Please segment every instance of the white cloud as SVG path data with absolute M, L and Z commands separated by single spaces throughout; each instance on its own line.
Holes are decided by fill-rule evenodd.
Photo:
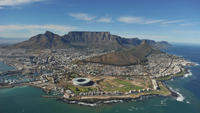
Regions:
M 163 19 L 148 19 L 141 17 L 126 16 L 124 16 L 119 18 L 118 17 L 118 21 L 125 23 L 129 23 L 140 24 L 151 24 L 160 23 L 164 21 Z
M 0 7 L 3 8 L 1 7 L 12 6 L 21 5 L 30 3 L 37 2 L 46 1 L 44 0 L 0 0 Z
M 195 24 L 192 23 L 184 23 L 180 24 L 180 26 L 191 26 Z
M 189 24 L 184 24 L 185 20 L 175 20 L 159 19 L 152 19 L 143 17 L 129 16 L 122 16 L 116 19 L 116 20 L 123 23 L 132 24 L 160 24 L 162 26 L 167 26 L 171 24 L 178 24 L 182 26 L 189 26 Z M 104 17 L 96 18 L 96 16 L 92 16 L 86 13 L 70 13 L 69 15 L 77 19 L 87 21 L 91 21 L 105 23 L 109 23 L 113 22 L 112 18 L 108 16 Z
M 61 31 L 68 31 L 72 29 L 74 29 L 74 27 L 70 27 L 63 25 L 0 25 L 0 31 L 15 30 L 24 30 L 39 29 L 47 29 Z
M 92 16 L 86 13 L 70 13 L 69 16 L 70 16 L 77 19 L 87 21 L 91 21 L 105 23 L 111 23 L 112 22 L 112 18 L 110 17 L 106 17 L 96 18 L 96 16 Z
M 77 19 L 86 21 L 90 21 L 94 19 L 95 17 L 96 16 L 91 16 L 85 13 L 73 13 L 69 14 L 69 15 Z
M 171 24 L 184 22 L 186 20 L 171 20 L 169 21 L 165 21 L 160 24 Z
M 165 20 L 159 19 L 157 20 L 147 20 L 146 19 L 145 24 L 151 24 L 163 22 Z
M 111 23 L 112 22 L 112 18 L 106 17 L 102 17 L 98 19 L 97 22 L 107 23 Z
M 132 24 L 159 24 L 163 26 L 164 25 L 174 24 L 179 23 L 179 25 L 185 26 L 183 25 L 190 25 L 188 24 L 184 24 L 182 23 L 186 21 L 184 20 L 172 20 L 158 19 L 150 19 L 141 17 L 127 16 L 121 16 L 123 17 L 119 17 L 118 20 L 120 22 Z
M 66 34 L 66 33 L 75 29 L 76 29 L 78 28 L 74 27 L 63 25 L 0 25 L 0 37 L 20 37 L 25 38 L 38 34 L 38 33 L 42 33 L 47 30 L 57 33 L 61 35 Z
M 120 17 L 118 20 L 118 21 L 126 23 L 141 23 L 145 20 L 142 19 L 144 18 L 138 17 L 124 16 L 125 17 Z

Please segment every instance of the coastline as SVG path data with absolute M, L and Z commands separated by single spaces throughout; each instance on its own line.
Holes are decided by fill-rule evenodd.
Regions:
M 174 91 L 164 83 L 162 83 L 165 87 L 166 88 L 170 91 L 170 94 L 168 95 L 152 94 L 142 94 L 135 97 L 128 96 L 126 97 L 122 96 L 116 97 L 118 96 L 114 97 L 105 99 L 106 98 L 101 99 L 101 98 L 83 99 L 67 99 L 63 97 L 59 97 L 61 98 L 54 96 L 42 96 L 40 97 L 47 98 L 55 98 L 59 101 L 69 104 L 77 104 L 83 106 L 93 107 L 105 104 L 111 104 L 121 102 L 121 103 L 124 102 L 129 102 L 143 100 L 145 98 L 158 97 L 156 96 L 163 97 L 171 97 L 169 96 L 173 97 L 178 98 L 179 94 L 178 93 Z
M 23 86 L 28 86 L 37 88 L 42 89 L 42 91 L 46 94 L 47 94 L 48 95 L 42 95 L 41 94 L 41 98 L 55 98 L 56 100 L 64 102 L 70 104 L 76 104 L 92 107 L 104 104 L 109 104 L 121 102 L 129 102 L 133 101 L 142 100 L 142 99 L 147 97 L 150 98 L 148 97 L 160 96 L 164 97 L 171 96 L 176 97 L 179 95 L 177 94 L 168 88 L 163 82 L 162 84 L 168 89 L 169 89 L 169 90 L 171 94 L 169 95 L 152 94 L 140 94 L 134 97 L 130 95 L 128 96 L 123 96 L 125 95 L 119 96 L 112 96 L 108 98 L 98 98 L 82 99 L 71 99 L 73 98 L 67 99 L 61 96 L 49 95 L 48 94 L 48 91 L 41 87 L 34 85 L 30 83 L 26 83 L 24 84 L 10 85 L 10 87 L 0 87 L 0 89 L 9 88 L 11 88 Z
M 157 96 L 161 96 L 163 95 L 153 94 L 149 94 L 147 95 L 143 95 L 139 96 L 136 98 L 117 98 L 101 99 L 93 99 L 77 100 L 69 100 L 65 98 L 58 98 L 57 100 L 65 103 L 72 104 L 77 104 L 85 106 L 93 107 L 105 104 L 111 104 L 121 102 L 121 103 L 124 102 L 130 102 L 134 101 L 143 100 L 144 98 L 148 98 Z
M 142 94 L 135 97 L 129 96 L 125 97 L 123 96 L 107 98 L 108 99 L 103 98 L 103 99 L 96 98 L 88 99 L 67 99 L 61 96 L 49 95 L 41 95 L 41 98 L 54 98 L 59 101 L 69 104 L 76 104 L 84 106 L 93 107 L 98 106 L 104 104 L 109 104 L 121 102 L 129 102 L 141 100 L 144 98 L 149 98 L 157 96 L 164 97 L 176 97 L 176 99 L 179 95 L 179 94 L 171 89 L 163 82 L 162 83 L 165 87 L 166 88 L 167 88 L 170 93 L 170 95 L 151 94 Z M 25 84 L 12 85 L 5 87 L 0 87 L 0 89 L 8 88 L 12 88 L 22 86 L 29 86 L 37 88 L 42 89 L 42 91 L 46 94 L 48 94 L 48 91 L 42 88 L 29 83 L 27 83 Z
M 73 99 L 71 98 L 67 99 L 61 96 L 53 95 L 48 95 L 48 93 L 48 91 L 41 87 L 28 83 L 24 84 L 12 85 L 12 87 L 5 87 L 8 88 L 12 88 L 20 86 L 28 86 L 37 88 L 42 89 L 42 91 L 46 94 L 47 94 L 47 95 L 42 95 L 41 94 L 41 98 L 55 98 L 56 100 L 64 102 L 70 104 L 76 104 L 92 107 L 104 104 L 109 104 L 121 102 L 129 102 L 133 101 L 142 100 L 144 98 L 148 97 L 148 98 L 157 96 L 166 97 L 171 96 L 175 97 L 179 96 L 164 84 L 166 83 L 162 83 L 165 87 L 166 88 L 170 91 L 170 95 L 150 94 L 152 93 L 144 94 L 140 94 L 136 96 L 134 96 L 134 97 L 130 95 L 126 96 L 122 95 L 123 96 L 112 96 L 108 98 L 97 98 L 81 99 Z M 2 88 L 0 88 L 0 89 L 4 89 Z
M 51 95 L 45 95 L 41 95 L 42 98 L 55 98 L 60 101 L 70 104 L 76 104 L 93 107 L 93 106 L 97 106 L 103 104 L 107 104 L 121 102 L 125 102 L 141 100 L 142 98 L 155 96 L 159 96 L 168 97 L 166 96 L 178 97 L 179 95 L 179 94 L 168 87 L 165 83 L 165 81 L 170 80 L 174 78 L 184 77 L 186 74 L 190 74 L 190 71 L 187 71 L 189 70 L 185 68 L 188 66 L 196 66 L 199 64 L 195 64 L 192 62 L 190 62 L 190 65 L 187 65 L 183 67 L 181 72 L 177 73 L 178 76 L 174 75 L 170 75 L 170 78 L 168 78 L 163 80 L 159 80 L 162 85 L 170 92 L 170 94 L 166 94 L 162 95 L 162 94 L 150 93 L 141 93 L 137 95 L 128 95 L 110 96 L 103 96 L 103 99 L 102 96 L 80 98 L 68 98 L 68 99 L 63 97 Z M 30 86 L 42 89 L 46 94 L 50 91 L 42 87 L 39 86 L 41 85 L 37 85 L 32 82 L 28 82 L 30 83 L 23 83 L 12 85 L 4 86 L 0 86 L 0 90 L 2 88 L 11 88 L 19 86 Z M 15 70 L 17 68 L 12 65 L 8 65 L 14 67 Z M 182 74 L 179 74 L 180 73 Z M 99 98 L 100 97 L 102 98 Z

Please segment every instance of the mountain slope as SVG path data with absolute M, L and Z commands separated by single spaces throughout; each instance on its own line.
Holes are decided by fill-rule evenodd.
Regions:
M 13 45 L 14 48 L 18 48 L 33 49 L 40 49 L 55 48 L 61 48 L 68 47 L 67 42 L 67 41 L 63 39 L 63 38 L 58 35 L 48 31 L 46 31 L 45 34 L 40 34 L 30 38 L 29 40 Z
M 155 50 L 146 42 L 148 41 L 143 41 L 140 45 L 131 49 L 115 52 L 110 53 L 103 55 L 92 57 L 88 58 L 78 62 L 79 63 L 97 63 L 110 65 L 123 66 L 138 64 L 143 64 L 147 61 L 146 57 L 151 54 L 154 53 L 160 53 L 160 51 L 159 50 Z

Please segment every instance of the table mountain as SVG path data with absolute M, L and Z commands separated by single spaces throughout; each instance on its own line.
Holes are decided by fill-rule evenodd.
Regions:
M 112 35 L 111 36 L 110 32 L 84 32 L 77 31 L 73 32 L 69 32 L 67 35 L 65 35 L 62 37 L 69 41 L 71 46 L 78 47 L 80 46 L 85 47 L 95 47 L 112 48 L 121 48 L 123 45 L 117 40 L 121 37 Z
M 141 44 L 143 40 L 141 40 L 137 38 L 123 38 L 119 36 L 110 34 L 110 32 L 98 32 L 80 31 L 76 31 L 70 32 L 67 34 L 63 36 L 60 36 L 49 31 L 47 31 L 43 34 L 40 34 L 32 37 L 28 40 L 20 43 L 15 44 L 8 47 L 15 48 L 35 49 L 56 49 L 72 47 L 77 47 L 82 48 L 86 47 L 93 48 L 115 49 L 120 48 L 126 48 L 136 46 Z M 153 47 L 164 45 L 168 45 L 167 46 L 170 44 L 166 43 L 156 42 L 152 40 L 145 40 L 147 43 Z

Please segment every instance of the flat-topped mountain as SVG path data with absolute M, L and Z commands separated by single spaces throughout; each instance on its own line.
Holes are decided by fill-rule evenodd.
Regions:
M 154 50 L 147 42 L 148 41 L 143 41 L 141 44 L 133 48 L 127 50 L 123 50 L 106 54 L 98 56 L 88 58 L 77 62 L 78 63 L 98 63 L 102 64 L 111 65 L 123 66 L 139 64 L 143 64 L 147 61 L 146 57 L 151 54 L 154 53 L 160 53 L 162 52 L 158 50 Z
M 35 49 L 57 49 L 71 47 L 78 47 L 82 48 L 84 47 L 103 48 L 110 49 L 115 48 L 113 49 L 120 48 L 125 48 L 139 45 L 144 41 L 137 38 L 122 38 L 122 37 L 110 34 L 110 32 L 98 32 L 80 31 L 76 31 L 70 32 L 67 34 L 63 36 L 60 36 L 49 31 L 47 31 L 43 34 L 40 34 L 32 37 L 28 40 L 20 43 L 15 44 L 8 47 L 15 48 Z M 154 46 L 158 46 L 169 45 L 168 43 L 164 43 L 156 42 L 152 40 L 146 40 L 147 43 L 153 47 Z
M 117 36 L 111 35 L 110 32 L 89 32 L 85 31 L 83 32 L 77 31 L 73 31 L 75 32 L 70 32 L 66 35 L 65 35 L 62 37 L 69 41 L 71 46 L 75 46 L 92 47 L 102 47 L 107 48 L 105 47 L 110 48 L 118 48 L 122 47 L 122 45 L 118 40 L 119 37 Z

